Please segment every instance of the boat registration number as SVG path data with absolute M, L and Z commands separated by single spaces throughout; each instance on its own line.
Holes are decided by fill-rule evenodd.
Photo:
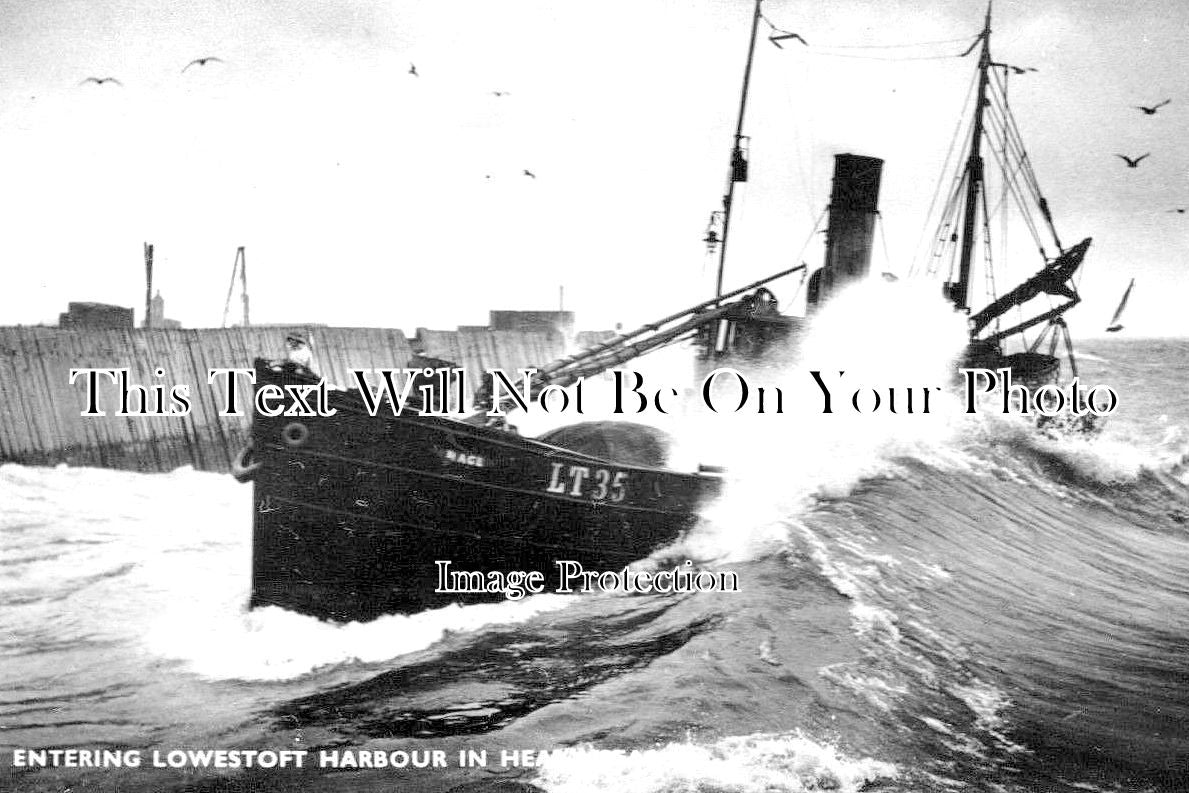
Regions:
M 626 498 L 627 472 L 554 462 L 552 466 L 550 478 L 546 492 L 589 498 L 593 500 L 608 500 L 612 502 L 621 502 Z

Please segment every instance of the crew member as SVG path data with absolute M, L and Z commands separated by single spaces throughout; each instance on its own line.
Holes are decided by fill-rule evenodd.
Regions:
M 290 364 L 298 371 L 304 374 L 313 374 L 312 365 L 313 361 L 309 338 L 305 331 L 299 330 L 293 330 L 286 335 L 286 362 Z

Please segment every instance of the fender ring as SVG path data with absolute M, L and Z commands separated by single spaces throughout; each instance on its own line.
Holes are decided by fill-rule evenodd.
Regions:
M 231 475 L 239 482 L 243 483 L 252 480 L 262 465 L 261 461 L 253 459 L 253 450 L 251 442 L 242 448 L 233 459 L 231 465 Z
M 284 427 L 281 432 L 281 437 L 285 444 L 291 447 L 298 447 L 302 446 L 307 442 L 309 435 L 309 430 L 307 426 L 300 422 L 291 422 Z

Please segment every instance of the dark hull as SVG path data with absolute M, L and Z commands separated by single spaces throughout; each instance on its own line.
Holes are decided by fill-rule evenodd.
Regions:
M 1053 382 L 1060 377 L 1060 361 L 1056 356 L 1033 352 L 1024 352 L 1004 354 L 997 345 L 976 342 L 969 345 L 961 361 L 961 368 L 979 368 L 994 371 L 1005 368 L 1010 369 L 1013 381 L 1033 387 Z
M 330 394 L 336 416 L 307 418 L 255 416 L 252 425 L 255 499 L 251 606 L 272 605 L 337 621 L 370 620 L 387 613 L 408 613 L 451 603 L 503 600 L 504 593 L 439 592 L 437 561 L 450 561 L 452 571 L 541 572 L 546 592 L 557 589 L 557 560 L 577 561 L 587 570 L 617 570 L 673 540 L 694 523 L 700 501 L 717 491 L 719 481 L 705 476 L 619 464 L 526 439 L 502 431 L 443 418 L 407 414 L 394 418 L 386 406 L 371 418 L 354 391 Z M 258 361 L 256 385 L 302 381 L 292 373 L 278 372 Z

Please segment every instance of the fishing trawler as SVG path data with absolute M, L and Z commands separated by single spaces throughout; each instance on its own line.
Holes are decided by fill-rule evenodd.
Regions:
M 337 621 L 366 621 L 389 613 L 409 613 L 452 603 L 504 599 L 504 589 L 440 587 L 439 562 L 480 576 L 537 574 L 550 592 L 564 560 L 588 570 L 615 571 L 673 540 L 695 523 L 699 506 L 719 492 L 720 476 L 712 467 L 686 473 L 666 468 L 667 438 L 651 427 L 627 422 L 574 424 L 530 440 L 484 420 L 486 409 L 466 418 L 430 415 L 407 402 L 396 412 L 390 399 L 370 410 L 359 391 L 327 390 L 318 415 L 285 416 L 295 402 L 287 394 L 322 382 L 314 373 L 293 363 L 255 360 L 255 389 L 285 390 L 287 398 L 269 413 L 253 415 L 250 442 L 232 464 L 235 477 L 254 486 L 251 607 L 275 606 Z M 689 335 L 706 323 L 744 325 L 757 302 L 753 291 L 784 272 L 543 367 L 519 387 L 535 394 L 548 384 L 566 385 Z M 495 396 L 485 408 L 503 403 Z
M 969 315 L 969 342 L 961 365 L 968 368 L 1011 369 L 1013 379 L 1033 386 L 1052 382 L 1062 377 L 1058 346 L 1062 341 L 1070 376 L 1078 376 L 1072 340 L 1063 315 L 1080 302 L 1074 279 L 1092 241 L 1089 237 L 1068 248 L 1062 245 L 1047 201 L 1041 191 L 1007 99 L 1007 85 L 1010 74 L 1028 71 L 991 58 L 991 10 L 988 4 L 983 30 L 962 57 L 980 46 L 974 111 L 965 140 L 964 165 L 941 212 L 927 270 L 937 272 L 943 263 L 949 265 L 943 292 L 957 309 Z M 1031 234 L 1030 247 L 1040 255 L 1039 270 L 1003 294 L 996 294 L 996 282 L 1004 277 L 993 257 L 992 212 L 988 210 L 987 171 L 982 154 L 986 145 L 1000 166 L 1001 192 L 1011 196 Z M 981 308 L 975 309 L 975 249 L 980 242 L 988 256 L 983 279 L 986 293 Z M 1040 326 L 1040 332 L 1030 341 L 1025 332 Z M 1015 309 L 1020 314 L 1009 323 L 1006 316 Z M 1043 295 L 1046 302 L 1034 300 Z
M 304 418 L 254 415 L 250 443 L 235 461 L 234 474 L 255 487 L 251 607 L 276 606 L 339 621 L 369 620 L 384 614 L 412 612 L 449 603 L 502 599 L 502 591 L 441 592 L 438 561 L 466 571 L 538 573 L 549 582 L 560 559 L 576 562 L 589 569 L 617 569 L 675 540 L 698 520 L 698 508 L 721 491 L 719 472 L 711 466 L 688 472 L 666 468 L 665 439 L 638 424 L 567 427 L 531 440 L 483 422 L 481 413 L 464 420 L 410 410 L 369 410 L 359 396 L 345 391 L 328 394 L 335 415 Z M 728 166 L 727 190 L 706 241 L 720 252 L 715 297 L 540 368 L 522 387 L 531 394 L 615 367 L 657 348 L 690 340 L 705 365 L 757 357 L 796 340 L 806 319 L 782 314 L 769 285 L 776 279 L 808 270 L 804 263 L 724 294 L 724 268 L 735 188 L 749 177 L 743 122 L 762 1 L 756 0 L 739 114 Z M 1069 282 L 1090 243 L 1089 239 L 1047 260 L 1039 273 L 972 315 L 967 366 L 1010 367 L 1030 379 L 1053 376 L 1057 357 L 1035 350 L 1044 338 L 1069 337 L 1061 317 L 1079 299 Z M 824 264 L 808 277 L 807 304 L 810 313 L 844 287 L 869 275 L 882 161 L 870 156 L 836 154 Z M 971 254 L 979 227 L 976 215 L 982 188 L 982 112 L 992 80 L 989 12 L 981 40 L 979 103 L 963 185 L 962 228 L 944 237 L 960 244 L 958 275 L 947 283 L 946 293 L 958 309 L 970 312 Z M 255 389 L 314 384 L 318 377 L 300 367 L 257 359 Z M 1000 331 L 999 318 L 1041 293 L 1066 297 L 1070 302 Z M 1022 352 L 1004 353 L 1001 341 L 1047 321 L 1045 332 Z

